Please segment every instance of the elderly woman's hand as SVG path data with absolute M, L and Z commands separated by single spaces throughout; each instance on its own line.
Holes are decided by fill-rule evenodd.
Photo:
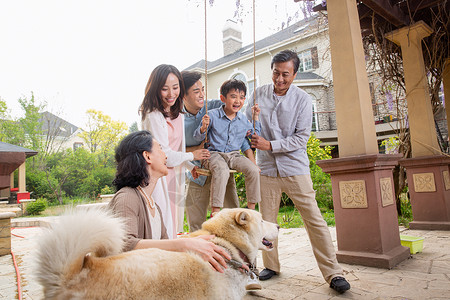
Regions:
M 223 268 L 227 268 L 225 259 L 230 260 L 231 256 L 222 248 L 209 241 L 210 239 L 214 238 L 214 235 L 203 235 L 193 238 L 178 239 L 185 242 L 183 246 L 185 251 L 189 251 L 197 253 L 201 258 L 210 263 L 213 268 L 217 271 L 223 273 Z

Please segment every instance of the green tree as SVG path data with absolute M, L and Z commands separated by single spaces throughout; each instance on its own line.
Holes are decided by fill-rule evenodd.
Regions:
M 136 132 L 140 129 L 138 129 L 138 125 L 136 121 L 134 122 L 133 122 L 129 128 L 129 132 L 132 133 L 132 132 Z
M 101 153 L 103 158 L 103 163 L 106 163 L 108 156 L 113 153 L 115 145 L 128 133 L 126 123 L 118 121 L 114 121 L 108 116 L 99 111 L 92 109 L 87 111 L 88 118 L 87 129 L 78 135 L 85 141 L 91 153 Z
M 331 159 L 331 153 L 332 147 L 330 146 L 320 147 L 320 140 L 315 137 L 314 133 L 312 133 L 308 141 L 307 146 L 307 152 L 310 163 L 310 170 L 311 176 L 313 183 L 313 187 L 316 192 L 316 199 L 319 206 L 324 210 L 329 210 L 333 209 L 332 192 L 330 175 L 322 171 L 322 169 L 315 163 L 319 160 L 327 159 Z
M 16 145 L 23 146 L 25 139 L 25 134 L 23 129 L 18 121 L 13 119 L 10 114 L 7 106 L 6 102 L 0 99 L 0 141 Z
M 40 121 L 41 116 L 40 113 L 46 106 L 46 104 L 37 103 L 33 93 L 31 93 L 31 99 L 24 98 L 20 98 L 18 101 L 21 107 L 24 112 L 24 117 L 19 119 L 19 122 L 23 129 L 25 133 L 25 137 L 24 146 L 33 150 L 40 152 L 44 149 L 42 124 Z

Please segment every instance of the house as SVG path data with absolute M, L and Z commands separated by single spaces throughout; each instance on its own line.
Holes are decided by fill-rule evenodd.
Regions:
M 333 156 L 337 156 L 337 150 L 338 146 L 333 84 L 328 26 L 326 18 L 317 15 L 307 19 L 302 20 L 274 34 L 256 42 L 254 51 L 253 44 L 242 46 L 241 30 L 237 23 L 228 19 L 223 29 L 223 42 L 224 56 L 216 60 L 207 62 L 207 95 L 208 99 L 218 98 L 221 84 L 226 80 L 233 78 L 242 80 L 246 83 L 248 90 L 247 97 L 251 95 L 255 86 L 260 86 L 272 82 L 270 64 L 272 58 L 277 52 L 287 49 L 296 50 L 300 59 L 300 67 L 293 84 L 303 89 L 311 95 L 313 103 L 313 119 L 312 130 L 321 141 L 323 145 L 331 145 L 336 146 L 333 151 Z M 378 141 L 394 136 L 396 131 L 402 126 L 397 120 L 396 111 L 387 103 L 385 94 L 377 88 L 379 78 L 374 71 L 368 73 L 371 88 L 372 98 Z M 205 61 L 201 60 L 185 69 L 205 74 Z M 254 73 L 254 63 L 256 70 L 256 77 Z
M 40 113 L 41 117 L 40 117 L 39 121 L 42 125 L 41 129 L 44 136 L 52 152 L 58 151 L 62 149 L 71 149 L 75 150 L 80 147 L 84 147 L 84 140 L 78 135 L 81 133 L 82 129 L 55 115 L 47 111 Z

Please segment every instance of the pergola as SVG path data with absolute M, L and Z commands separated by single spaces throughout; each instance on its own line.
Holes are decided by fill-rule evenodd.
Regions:
M 25 163 L 26 158 L 36 155 L 39 152 L 11 144 L 0 142 L 0 190 L 6 190 L 5 194 L 9 195 L 9 188 L 14 186 L 14 179 L 13 172 L 18 168 L 18 196 L 20 200 L 20 194 L 26 194 L 26 182 L 25 177 L 26 172 Z M 3 196 L 3 193 L 0 195 Z
M 409 190 L 413 209 L 414 221 L 409 224 L 412 229 L 439 229 L 450 230 L 450 194 L 449 157 L 441 154 L 437 138 L 422 49 L 422 40 L 434 33 L 430 26 L 433 16 L 433 10 L 437 8 L 449 11 L 449 1 L 441 0 L 328 0 L 325 5 L 314 6 L 314 10 L 327 10 L 334 85 L 336 113 L 339 145 L 339 158 L 318 162 L 324 171 L 331 174 L 338 246 L 337 259 L 342 262 L 387 268 L 391 268 L 409 256 L 409 250 L 400 243 L 392 170 L 398 163 L 406 168 Z M 397 45 L 402 58 L 408 110 L 409 130 L 411 138 L 412 158 L 405 159 L 400 155 L 379 154 L 372 108 L 362 37 L 371 34 L 374 23 L 383 24 L 393 29 L 384 36 Z M 450 66 L 448 46 L 442 55 L 447 60 L 443 78 L 445 96 L 450 97 Z M 449 43 L 448 34 L 441 41 L 445 47 Z M 450 31 L 448 27 L 441 30 Z

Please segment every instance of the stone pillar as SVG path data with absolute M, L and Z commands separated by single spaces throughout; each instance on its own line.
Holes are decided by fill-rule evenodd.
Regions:
M 19 193 L 24 192 L 26 192 L 26 167 L 25 162 L 19 166 L 18 171 L 18 186 L 19 190 L 18 191 Z
M 15 215 L 15 214 L 11 212 L 2 212 L 4 213 L 0 213 L 0 256 L 6 255 L 11 253 L 11 218 L 16 216 Z
M 414 221 L 410 223 L 410 229 L 439 230 L 450 230 L 450 189 L 448 176 L 449 170 L 448 166 L 450 159 L 441 155 L 436 132 L 434 119 L 424 63 L 422 48 L 422 39 L 432 34 L 432 29 L 422 21 L 386 34 L 386 38 L 401 46 L 402 53 L 408 111 L 408 116 L 410 128 L 412 155 L 412 159 L 401 159 L 400 163 L 406 170 Z
M 318 165 L 326 172 L 331 174 L 338 249 L 337 258 L 339 262 L 369 266 L 389 269 L 410 256 L 409 248 L 401 246 L 394 190 L 392 170 L 397 164 L 402 155 L 395 155 L 373 154 L 318 161 Z
M 406 97 L 408 108 L 408 117 L 411 139 L 412 157 L 426 156 L 440 154 L 440 148 L 438 143 L 430 97 L 427 81 L 422 50 L 422 39 L 428 36 L 432 33 L 432 29 L 422 21 L 386 34 L 386 38 L 401 46 L 406 90 Z
M 409 223 L 410 229 L 429 230 L 450 230 L 450 180 L 449 171 L 450 157 L 439 155 L 433 156 L 425 156 L 400 160 L 400 164 L 406 169 L 410 197 L 413 215 L 413 221 Z
M 378 154 L 378 148 L 368 79 L 365 62 L 365 55 L 363 49 L 361 32 L 355 0 L 345 0 L 337 1 L 333 0 L 327 2 L 330 41 L 333 77 L 338 140 L 339 146 L 339 157 L 346 157 L 355 155 Z
M 355 0 L 327 1 L 334 87 L 339 148 L 340 158 L 316 162 L 322 169 L 331 175 L 338 247 L 337 256 L 339 262 L 386 268 L 391 268 L 410 256 L 409 249 L 401 246 L 395 202 L 392 171 L 400 156 L 379 154 L 367 75 L 358 14 Z

